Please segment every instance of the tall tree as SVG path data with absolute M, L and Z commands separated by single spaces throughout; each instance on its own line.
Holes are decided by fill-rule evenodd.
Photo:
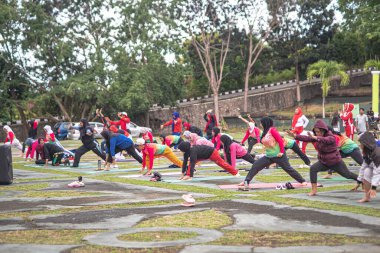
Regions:
M 301 102 L 301 97 L 299 84 L 301 72 L 302 71 L 301 67 L 305 66 L 319 58 L 319 52 L 326 49 L 325 48 L 333 34 L 335 28 L 333 24 L 334 18 L 334 9 L 329 7 L 331 0 L 296 0 L 295 2 L 286 5 L 287 12 L 285 12 L 283 25 L 277 27 L 271 37 L 271 46 L 275 48 L 278 53 L 278 57 L 289 60 L 295 69 L 295 77 L 297 85 L 297 102 Z
M 182 27 L 191 37 L 191 44 L 195 49 L 200 60 L 211 89 L 213 94 L 214 102 L 214 109 L 217 120 L 220 120 L 219 109 L 219 99 L 218 94 L 224 75 L 224 67 L 230 44 L 231 35 L 231 31 L 235 22 L 237 9 L 235 4 L 229 1 L 217 0 L 213 1 L 203 0 L 184 0 L 178 2 L 176 13 L 179 23 Z
M 319 77 L 321 80 L 321 84 L 323 103 L 322 101 L 323 113 L 323 118 L 325 118 L 325 100 L 331 87 L 331 83 L 334 78 L 340 78 L 340 85 L 344 86 L 349 83 L 349 75 L 344 71 L 345 67 L 343 64 L 338 63 L 334 61 L 328 61 L 321 60 L 317 62 L 308 66 L 307 72 L 307 76 L 310 81 L 314 77 Z

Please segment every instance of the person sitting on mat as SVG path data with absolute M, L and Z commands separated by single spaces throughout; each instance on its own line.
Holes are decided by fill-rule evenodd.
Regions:
M 312 142 L 318 152 L 318 161 L 310 167 L 310 178 L 312 189 L 308 196 L 313 196 L 317 194 L 317 175 L 319 171 L 327 171 L 331 169 L 335 170 L 339 174 L 344 177 L 350 179 L 357 181 L 358 176 L 348 170 L 346 165 L 343 161 L 337 147 L 336 139 L 323 120 L 317 120 L 313 128 L 314 135 L 309 132 L 309 136 L 297 135 L 295 137 L 296 140 L 308 142 Z M 294 136 L 294 133 L 288 131 L 288 135 Z
M 360 203 L 369 202 L 371 199 L 376 197 L 376 189 L 380 182 L 380 147 L 377 147 L 376 141 L 373 135 L 369 132 L 364 132 L 359 138 L 360 145 L 364 156 L 364 160 L 360 169 L 359 174 L 358 181 L 362 180 L 363 184 L 364 192 L 364 198 L 358 201 Z M 357 190 L 361 184 L 359 184 L 352 190 Z
M 183 135 L 189 141 L 191 146 L 200 145 L 204 145 L 212 147 L 214 147 L 214 144 L 210 141 L 205 138 L 200 136 L 195 133 L 191 133 L 190 131 L 185 131 Z
M 107 172 L 110 168 L 111 164 L 114 164 L 116 159 L 115 158 L 116 153 L 122 152 L 124 150 L 130 155 L 137 161 L 141 164 L 143 162 L 141 156 L 136 152 L 134 143 L 131 139 L 120 133 L 113 133 L 109 131 L 104 131 L 100 133 L 106 142 L 106 152 L 108 156 L 107 157 L 106 170 Z
M 203 134 L 201 129 L 197 127 L 192 125 L 188 122 L 184 122 L 183 125 L 183 126 L 185 129 L 185 131 L 188 131 L 192 133 L 196 133 L 198 136 L 203 137 Z
M 357 164 L 362 165 L 363 161 L 363 157 L 358 145 L 352 140 L 346 136 L 341 134 L 342 133 L 333 130 L 333 128 L 329 127 L 329 130 L 333 133 L 335 138 L 336 138 L 337 145 L 342 158 L 351 157 Z M 327 175 L 326 175 L 322 178 L 328 179 L 332 178 L 333 170 L 329 170 Z
M 221 142 L 223 145 L 224 157 L 227 162 L 235 168 L 236 168 L 236 158 L 240 158 L 252 164 L 255 162 L 254 157 L 250 154 L 248 153 L 246 149 L 239 144 L 235 142 L 234 142 L 226 135 L 222 135 L 221 138 Z
M 212 147 L 203 145 L 199 145 L 191 147 L 190 142 L 182 142 L 178 147 L 184 154 L 183 164 L 182 169 L 182 175 L 180 180 L 192 180 L 194 172 L 194 168 L 198 160 L 204 160 L 208 159 L 214 162 L 228 172 L 233 175 L 238 177 L 240 176 L 239 171 L 223 160 L 216 149 Z M 190 163 L 188 167 L 187 165 L 189 160 L 190 158 Z
M 255 175 L 263 169 L 269 166 L 273 163 L 276 163 L 296 181 L 305 185 L 307 184 L 305 179 L 290 165 L 285 152 L 284 144 L 284 140 L 283 140 L 275 127 L 272 119 L 268 117 L 261 118 L 261 123 L 263 130 L 261 141 L 265 148 L 266 154 L 254 163 L 245 179 L 239 186 L 242 186 L 241 190 L 248 190 L 249 184 Z
M 144 174 L 146 175 L 150 175 L 152 174 L 153 164 L 154 158 L 163 157 L 161 156 L 165 157 L 181 169 L 183 162 L 177 158 L 177 157 L 173 152 L 171 148 L 165 145 L 152 143 L 145 143 L 145 140 L 139 137 L 136 141 L 136 145 L 138 150 L 143 153 L 143 157 L 142 168 L 141 172 L 143 173 L 146 167 L 148 167 L 148 171 Z
M 95 138 L 94 140 L 94 129 L 89 125 L 88 120 L 84 118 L 80 120 L 80 124 L 79 131 L 80 135 L 79 139 L 80 139 L 83 145 L 78 148 L 75 153 L 75 156 L 74 161 L 72 167 L 77 167 L 79 166 L 80 158 L 86 153 L 91 150 L 92 151 L 99 157 L 103 160 L 106 161 L 106 153 L 102 152 L 99 144 Z

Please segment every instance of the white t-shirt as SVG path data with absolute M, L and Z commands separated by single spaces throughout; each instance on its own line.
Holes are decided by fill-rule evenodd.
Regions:
M 299 127 L 303 126 L 301 127 L 306 128 L 309 122 L 309 121 L 305 115 L 303 115 L 299 118 L 298 119 L 296 124 L 295 127 Z
M 358 131 L 359 132 L 363 133 L 363 132 L 367 131 L 367 127 L 366 124 L 368 121 L 368 116 L 364 114 L 362 115 L 359 114 L 357 115 L 355 120 L 357 125 Z

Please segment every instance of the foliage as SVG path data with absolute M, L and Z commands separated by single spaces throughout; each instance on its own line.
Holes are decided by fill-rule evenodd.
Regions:
M 265 84 L 273 83 L 286 80 L 290 80 L 294 79 L 295 71 L 294 67 L 290 69 L 286 69 L 281 71 L 274 72 L 273 69 L 268 73 L 266 74 L 260 74 L 253 77 L 251 81 L 254 85 L 258 85 Z
M 380 60 L 369 60 L 365 62 L 364 68 L 367 70 L 370 68 L 373 68 L 377 70 L 380 70 Z

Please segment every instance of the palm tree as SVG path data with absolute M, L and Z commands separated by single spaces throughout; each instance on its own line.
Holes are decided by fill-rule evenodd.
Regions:
M 307 73 L 307 77 L 310 81 L 314 76 L 319 76 L 321 80 L 321 84 L 323 103 L 323 118 L 325 118 L 325 99 L 331 87 L 331 81 L 338 76 L 341 80 L 341 85 L 344 86 L 349 83 L 349 75 L 344 71 L 345 67 L 343 64 L 338 63 L 335 61 L 327 61 L 321 60 L 317 62 L 308 66 Z
M 366 61 L 366 62 L 364 66 L 364 69 L 368 71 L 370 67 L 371 68 L 374 68 L 376 70 L 380 70 L 380 60 L 370 60 Z

